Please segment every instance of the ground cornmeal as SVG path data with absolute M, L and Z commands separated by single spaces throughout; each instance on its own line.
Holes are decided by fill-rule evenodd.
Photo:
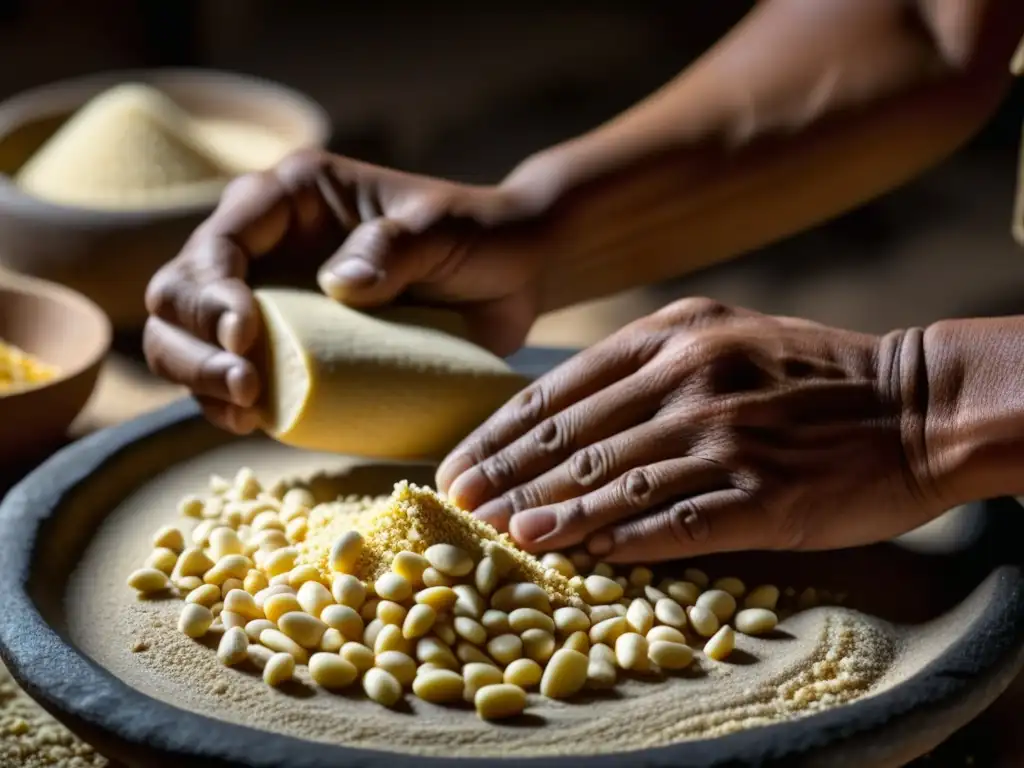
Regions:
M 59 371 L 56 367 L 46 363 L 16 347 L 0 340 L 0 396 L 42 385 L 54 379 L 59 375 Z
M 395 554 L 404 550 L 421 554 L 433 543 L 445 543 L 460 547 L 476 559 L 483 557 L 485 546 L 500 547 L 516 562 L 518 579 L 540 585 L 556 605 L 580 605 L 579 596 L 564 576 L 551 569 L 547 569 L 535 558 L 519 549 L 507 534 L 500 534 L 490 525 L 445 501 L 433 490 L 402 481 L 397 483 L 391 496 L 371 503 L 366 511 L 347 512 L 344 505 L 321 505 L 311 512 L 304 541 L 297 546 L 300 563 L 314 565 L 325 578 L 330 576 L 328 558 L 333 543 L 345 530 L 358 530 L 364 537 L 363 554 L 355 575 L 370 581 L 388 570 Z

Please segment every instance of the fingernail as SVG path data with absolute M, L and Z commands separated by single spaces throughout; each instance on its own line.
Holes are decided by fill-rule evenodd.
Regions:
M 236 312 L 227 312 L 221 316 L 217 328 L 217 340 L 222 348 L 235 354 L 242 354 L 248 350 L 243 349 L 243 325 L 241 317 Z
M 514 539 L 520 542 L 535 542 L 549 534 L 556 528 L 558 520 L 556 515 L 552 510 L 537 509 L 514 515 L 509 527 Z
M 451 485 L 447 493 L 449 500 L 457 506 L 465 510 L 472 511 L 489 499 L 488 494 L 490 487 L 485 475 L 478 467 L 472 467 L 459 475 Z
M 477 508 L 473 513 L 475 517 L 491 525 L 500 532 L 507 532 L 510 521 L 513 515 L 513 510 L 511 504 L 503 498 L 499 498 L 488 502 Z
M 473 462 L 471 458 L 464 454 L 449 455 L 441 464 L 436 471 L 435 480 L 438 490 L 443 493 L 447 493 L 453 481 L 473 466 Z
M 587 549 L 592 555 L 599 556 L 604 556 L 610 553 L 613 547 L 613 541 L 611 536 L 605 533 L 598 533 L 591 537 L 587 543 Z
M 370 286 L 377 282 L 381 276 L 380 271 L 367 261 L 359 258 L 352 258 L 344 261 L 329 273 L 343 286 L 361 288 Z

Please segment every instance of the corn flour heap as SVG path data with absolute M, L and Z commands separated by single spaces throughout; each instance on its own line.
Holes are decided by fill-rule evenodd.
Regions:
M 28 194 L 57 204 L 98 209 L 125 209 L 157 207 L 215 201 L 228 181 L 237 174 L 272 166 L 289 151 L 283 139 L 257 126 L 194 118 L 159 90 L 145 85 L 128 83 L 113 87 L 93 98 L 68 119 L 20 169 L 14 181 Z
M 580 550 L 534 558 L 494 529 L 451 505 L 430 489 L 399 481 L 391 496 L 325 497 L 309 484 L 280 482 L 266 488 L 249 468 L 230 480 L 214 475 L 208 494 L 189 494 L 177 505 L 183 521 L 157 529 L 147 558 L 136 555 L 127 583 L 138 599 L 104 575 L 126 545 L 120 536 L 84 559 L 103 563 L 104 577 L 70 599 L 78 641 L 96 658 L 142 690 L 203 713 L 330 743 L 440 755 L 536 755 L 618 751 L 710 737 L 799 716 L 859 698 L 875 689 L 893 666 L 897 646 L 885 628 L 856 613 L 838 608 L 814 611 L 831 596 L 765 584 L 749 587 L 736 577 L 712 578 L 691 567 L 660 580 L 644 565 L 619 571 Z M 127 655 L 83 618 L 101 609 L 130 647 Z M 531 727 L 502 728 L 502 722 L 520 723 L 524 712 Z M 340 699 L 330 694 L 354 689 L 362 693 Z M 409 728 L 409 708 L 421 721 Z

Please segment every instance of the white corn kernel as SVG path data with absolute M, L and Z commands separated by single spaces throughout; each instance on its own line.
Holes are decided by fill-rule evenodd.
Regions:
M 375 593 L 382 599 L 396 602 L 400 602 L 410 597 L 412 593 L 412 587 L 409 581 L 394 572 L 388 571 L 383 574 L 375 581 L 374 586 Z
M 436 611 L 428 604 L 416 604 L 408 612 L 402 626 L 402 634 L 407 639 L 416 639 L 425 635 L 432 629 L 437 617 Z
M 429 562 L 424 556 L 414 552 L 408 551 L 401 551 L 394 556 L 391 565 L 391 571 L 406 579 L 410 584 L 415 585 L 422 584 L 423 573 L 430 566 Z
M 403 689 L 401 683 L 390 673 L 385 670 L 375 667 L 368 670 L 363 677 L 362 683 L 364 691 L 370 699 L 381 705 L 389 708 L 395 706 L 402 697 Z
M 774 630 L 778 622 L 776 614 L 770 610 L 761 608 L 747 608 L 738 612 L 735 617 L 734 624 L 737 630 L 747 635 L 756 636 L 766 634 Z
M 363 551 L 363 537 L 358 531 L 350 530 L 341 534 L 332 546 L 329 556 L 329 566 L 331 571 L 343 573 L 352 573 L 355 569 Z
M 464 687 L 463 698 L 467 701 L 472 702 L 477 691 L 482 687 L 499 684 L 504 681 L 502 671 L 492 664 L 480 663 L 467 663 L 463 668 L 462 673 L 464 681 Z
M 606 661 L 600 660 L 588 661 L 585 686 L 595 690 L 605 690 L 614 687 L 617 681 L 617 670 L 615 665 Z
M 257 670 L 263 671 L 267 664 L 274 654 L 270 649 L 258 644 L 250 644 L 247 649 L 247 662 Z
M 727 622 L 736 611 L 736 600 L 730 593 L 720 589 L 712 589 L 705 592 L 699 596 L 695 604 L 711 611 L 721 623 Z
M 667 585 L 666 590 L 669 596 L 685 608 L 695 604 L 701 592 L 700 588 L 694 583 L 687 581 L 674 581 Z
M 588 603 L 595 605 L 603 605 L 615 602 L 621 598 L 624 591 L 621 585 L 612 579 L 601 575 L 594 574 L 587 577 L 584 581 L 584 596 Z
M 554 613 L 554 621 L 555 625 L 560 632 L 564 634 L 569 634 L 580 631 L 588 631 L 591 625 L 590 618 L 581 609 L 567 606 L 567 607 L 558 608 Z
M 184 536 L 178 528 L 171 526 L 163 526 L 154 534 L 153 543 L 154 548 L 166 548 L 180 554 L 185 548 Z
M 494 560 L 490 556 L 485 556 L 477 564 L 474 574 L 474 583 L 479 593 L 484 596 L 488 596 L 494 591 L 498 584 L 499 578 Z
M 626 619 L 629 626 L 633 631 L 645 635 L 654 626 L 655 616 L 655 611 L 649 602 L 643 598 L 638 598 L 633 600 L 627 610 Z
M 727 592 L 735 599 L 740 599 L 746 591 L 745 583 L 737 577 L 724 577 L 715 580 L 712 584 L 713 588 Z
M 345 642 L 345 638 L 339 630 L 332 628 L 328 628 L 321 639 L 319 647 L 320 651 L 328 653 L 335 653 L 339 652 Z
M 482 663 L 494 665 L 494 661 L 476 645 L 466 640 L 461 640 L 456 643 L 455 652 L 456 658 L 464 665 L 470 663 Z
M 587 656 L 575 651 L 560 648 L 551 658 L 544 671 L 540 684 L 540 691 L 542 695 L 556 699 L 565 699 L 571 697 L 582 689 L 587 680 L 587 672 L 589 661 Z
M 689 624 L 698 635 L 707 638 L 713 636 L 719 629 L 720 623 L 714 613 L 702 606 L 695 605 L 688 609 L 688 614 Z
M 222 610 L 218 616 L 219 622 L 226 630 L 234 627 L 243 628 L 250 619 L 240 614 L 227 610 Z
M 686 644 L 686 638 L 682 631 L 676 628 L 662 625 L 653 628 L 646 633 L 646 638 L 650 644 L 660 641 Z
M 618 665 L 623 669 L 632 670 L 642 670 L 648 666 L 648 643 L 643 635 L 633 632 L 627 632 L 618 637 L 615 644 L 615 653 Z
M 527 582 L 508 584 L 498 589 L 492 597 L 491 602 L 492 607 L 509 613 L 518 608 L 528 607 L 550 614 L 551 612 L 550 599 L 545 591 L 538 585 Z
M 491 639 L 487 644 L 487 650 L 491 657 L 500 664 L 508 664 L 517 659 L 521 658 L 523 654 L 523 642 L 521 638 L 515 635 L 509 634 L 504 634 Z
M 249 638 L 241 627 L 230 627 L 222 636 L 218 646 L 217 657 L 225 666 L 232 666 L 242 662 L 248 658 Z
M 284 652 L 279 652 L 273 654 L 267 662 L 263 670 L 263 678 L 265 683 L 270 686 L 275 687 L 279 686 L 293 678 L 296 664 L 295 658 L 291 654 Z
M 377 605 L 376 618 L 378 618 L 385 624 L 403 625 L 408 612 L 406 608 L 399 603 L 388 600 L 381 600 Z
M 358 610 L 362 607 L 366 599 L 366 589 L 363 583 L 357 578 L 350 574 L 334 573 L 332 583 L 332 596 L 337 603 Z
M 303 647 L 287 635 L 280 631 L 275 629 L 269 629 L 261 631 L 259 641 L 263 645 L 278 653 L 287 653 L 293 656 L 298 663 L 305 664 L 308 662 L 309 654 Z
M 181 612 L 178 623 L 178 630 L 190 638 L 197 639 L 203 637 L 207 632 L 213 622 L 214 616 L 210 609 L 196 604 L 186 604 Z
M 262 631 L 269 629 L 276 629 L 274 623 L 266 619 L 257 619 L 252 621 L 247 622 L 244 628 L 247 636 L 252 643 L 258 643 Z
M 476 693 L 474 701 L 478 716 L 485 720 L 498 720 L 518 716 L 525 710 L 527 699 L 526 692 L 516 685 L 501 683 L 480 688 Z
M 317 581 L 307 581 L 300 586 L 296 595 L 297 600 L 304 611 L 314 616 L 319 616 L 327 606 L 334 605 L 334 600 L 329 590 L 322 584 Z
M 654 609 L 655 617 L 663 624 L 677 628 L 681 628 L 685 626 L 687 621 L 686 611 L 673 599 L 667 597 L 660 600 L 655 604 Z
M 460 700 L 463 696 L 465 682 L 459 673 L 449 670 L 430 670 L 416 675 L 412 685 L 414 694 L 421 699 L 434 703 L 447 703 Z
M 575 566 L 569 558 L 562 554 L 557 552 L 547 552 L 541 559 L 541 564 L 546 568 L 552 569 L 568 579 L 578 574 Z
M 281 593 L 272 595 L 264 601 L 263 611 L 266 618 L 275 623 L 280 621 L 281 617 L 288 613 L 302 611 L 301 606 L 293 593 Z
M 720 628 L 707 642 L 704 647 L 704 653 L 709 658 L 718 661 L 723 661 L 732 653 L 735 643 L 735 634 L 733 630 L 730 626 L 726 625 Z
M 389 650 L 376 655 L 375 660 L 375 666 L 392 674 L 400 683 L 404 687 L 411 685 L 417 674 L 417 664 L 408 654 L 395 650 Z
M 338 654 L 358 669 L 360 673 L 364 673 L 368 670 L 373 667 L 375 658 L 372 650 L 359 642 L 351 641 L 344 643 Z
M 425 587 L 432 587 L 443 586 L 450 587 L 455 583 L 454 579 L 444 574 L 432 567 L 428 567 L 423 574 L 423 583 Z
M 512 611 L 509 615 L 509 623 L 512 630 L 517 633 L 521 634 L 527 630 L 532 629 L 540 629 L 552 634 L 555 630 L 555 621 L 547 614 L 532 608 L 519 608 Z
M 154 568 L 143 568 L 135 571 L 130 575 L 127 582 L 129 587 L 144 595 L 153 594 L 168 589 L 170 584 L 167 574 L 161 570 Z
M 744 599 L 743 604 L 745 608 L 760 608 L 775 612 L 780 595 L 779 589 L 773 585 L 760 585 L 751 590 Z
M 569 635 L 565 640 L 562 647 L 584 653 L 589 653 L 590 643 L 588 634 L 583 631 L 578 631 Z
M 472 557 L 464 550 L 453 545 L 442 543 L 438 543 L 427 548 L 424 555 L 434 569 L 450 577 L 459 578 L 467 575 L 473 570 L 474 564 Z
M 438 586 L 434 587 L 428 587 L 419 591 L 413 596 L 416 603 L 431 607 L 436 612 L 444 612 L 452 609 L 457 599 L 457 595 L 450 587 L 444 586 Z
M 450 647 L 434 636 L 428 636 L 419 639 L 416 644 L 415 652 L 417 660 L 422 663 L 432 663 L 444 668 L 457 669 L 459 664 Z
M 628 624 L 626 618 L 616 616 L 600 622 L 592 627 L 589 632 L 589 637 L 592 644 L 603 644 L 613 646 L 618 637 L 628 630 Z
M 250 620 L 264 618 L 264 613 L 257 605 L 253 596 L 242 589 L 231 589 L 224 598 L 224 610 L 239 614 Z
M 457 585 L 452 588 L 456 595 L 456 601 L 453 607 L 453 614 L 456 616 L 463 616 L 475 619 L 480 619 L 487 608 L 486 601 L 474 587 L 469 585 Z
M 356 667 L 336 654 L 319 652 L 312 655 L 309 661 L 309 670 L 311 679 L 318 685 L 329 690 L 337 690 L 350 687 L 360 675 Z
M 172 550 L 167 548 L 162 547 L 154 549 L 144 563 L 146 567 L 155 569 L 169 575 L 173 572 L 179 555 Z
M 683 579 L 692 583 L 702 590 L 707 588 L 710 582 L 709 578 L 705 572 L 696 568 L 688 568 L 683 571 Z
M 470 642 L 478 645 L 482 645 L 487 642 L 487 633 L 484 627 L 477 621 L 467 616 L 456 616 L 453 623 L 456 634 Z
M 292 611 L 281 616 L 278 621 L 278 626 L 281 631 L 305 649 L 313 649 L 318 648 L 321 638 L 328 627 L 323 621 L 302 611 Z
M 543 669 L 538 662 L 528 658 L 522 658 L 514 661 L 506 666 L 503 677 L 504 682 L 516 685 L 525 689 L 539 685 L 543 675 Z
M 680 643 L 660 641 L 649 643 L 648 650 L 648 659 L 660 668 L 668 670 L 677 670 L 685 668 L 691 664 L 694 654 L 692 649 L 687 645 Z
M 487 629 L 489 636 L 493 637 L 499 635 L 511 632 L 508 613 L 494 609 L 488 609 L 481 618 L 482 625 Z
M 374 652 L 378 655 L 387 651 L 400 651 L 404 652 L 408 650 L 410 643 L 403 637 L 401 628 L 396 625 L 384 625 L 374 640 Z

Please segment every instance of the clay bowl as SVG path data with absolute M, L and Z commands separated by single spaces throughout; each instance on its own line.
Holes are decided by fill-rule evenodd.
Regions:
M 96 304 L 78 293 L 57 284 L 0 273 L 0 338 L 60 369 L 58 378 L 42 386 L 0 396 L 0 465 L 30 458 L 46 448 L 55 446 L 63 439 L 68 427 L 85 405 L 95 386 L 101 363 L 110 346 L 112 333 L 110 322 Z
M 247 76 L 204 70 L 147 70 L 111 72 L 59 82 L 25 92 L 0 104 L 0 264 L 21 273 L 56 281 L 80 291 L 101 306 L 119 330 L 139 329 L 145 317 L 143 299 L 145 286 L 156 269 L 176 254 L 194 228 L 214 209 L 216 197 L 187 205 L 158 209 L 111 211 L 61 206 L 25 195 L 10 178 L 76 109 L 103 90 L 123 82 L 141 82 L 157 87 L 195 116 L 257 125 L 277 133 L 290 147 L 325 147 L 330 137 L 330 121 L 323 109 L 308 98 L 284 86 Z
M 128 766 L 246 766 L 282 768 L 357 765 L 367 768 L 477 768 L 505 764 L 533 768 L 653 768 L 743 765 L 885 767 L 902 765 L 933 748 L 994 700 L 1021 668 L 1024 633 L 1024 582 L 1017 543 L 1024 532 L 1024 515 L 1012 499 L 961 508 L 924 547 L 920 531 L 910 547 L 892 544 L 826 553 L 737 555 L 700 561 L 711 574 L 734 573 L 749 580 L 769 574 L 781 584 L 807 584 L 851 592 L 848 601 L 885 623 L 903 640 L 892 664 L 901 671 L 867 696 L 831 710 L 723 736 L 616 753 L 601 752 L 606 732 L 644 725 L 636 710 L 651 693 L 642 681 L 626 682 L 636 688 L 563 705 L 534 701 L 530 716 L 502 725 L 483 725 L 467 707 L 438 708 L 416 702 L 404 710 L 383 711 L 356 691 L 332 695 L 301 682 L 286 691 L 267 689 L 253 672 L 219 667 L 212 646 L 186 640 L 173 629 L 179 605 L 175 600 L 137 600 L 123 581 L 146 555 L 154 527 L 175 520 L 177 494 L 200 489 L 210 473 L 228 474 L 246 464 L 263 476 L 325 473 L 309 487 L 315 494 L 386 492 L 395 479 L 429 477 L 430 466 L 385 464 L 303 453 L 263 438 L 235 439 L 208 426 L 192 401 L 184 402 L 89 437 L 61 451 L 11 491 L 0 505 L 0 655 L 18 682 L 53 715 L 108 756 Z M 470 759 L 451 746 L 428 757 L 411 748 L 434 728 L 467 729 L 491 756 Z M 686 702 L 715 694 L 722 678 L 696 676 L 663 683 L 681 686 Z M 537 374 L 565 355 L 529 349 L 515 359 L 523 373 Z M 771 653 L 784 656 L 804 629 L 799 615 L 783 623 Z M 332 739 L 315 741 L 275 731 L 281 711 L 305 734 L 317 728 L 334 728 Z M 549 753 L 522 755 L 521 742 L 546 729 L 554 731 Z M 771 655 L 738 655 L 727 674 L 742 675 L 750 663 L 776 664 Z M 802 613 L 809 622 L 838 614 Z

